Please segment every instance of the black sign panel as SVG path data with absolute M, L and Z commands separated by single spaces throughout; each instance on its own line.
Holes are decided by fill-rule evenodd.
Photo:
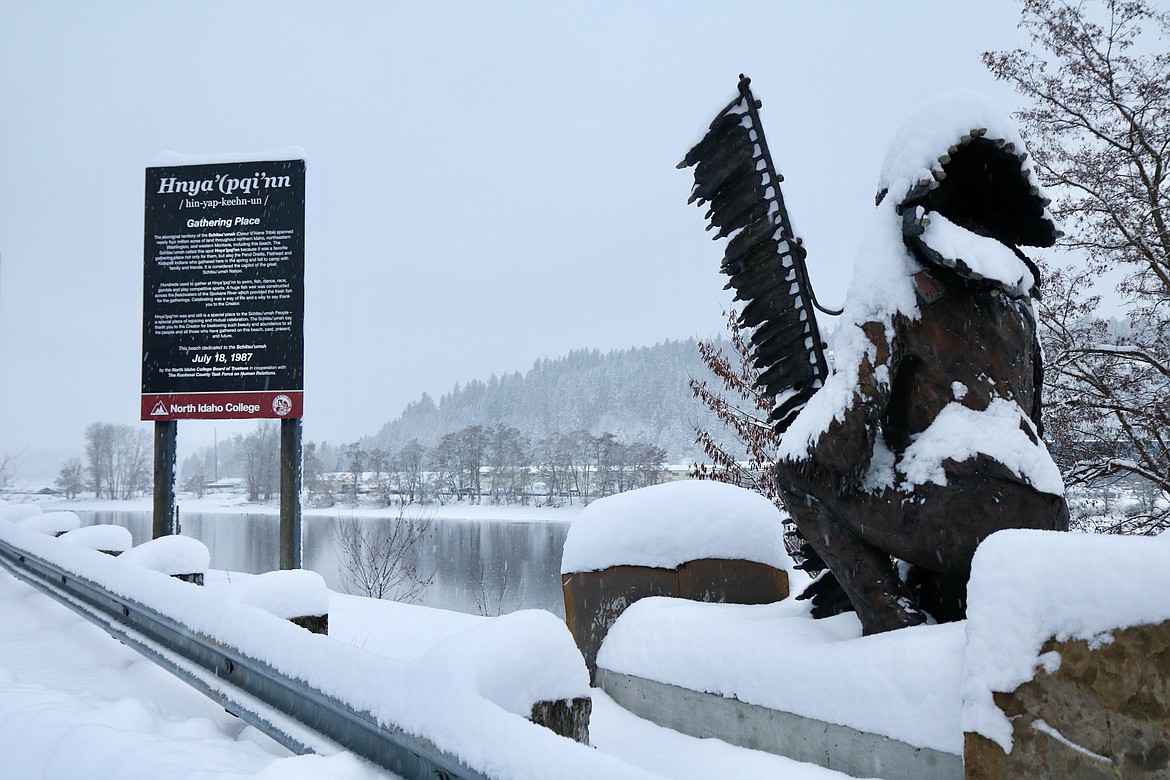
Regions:
M 303 159 L 147 168 L 146 175 L 144 269 L 142 410 L 143 420 L 300 417 L 303 385 L 304 232 L 305 166 Z

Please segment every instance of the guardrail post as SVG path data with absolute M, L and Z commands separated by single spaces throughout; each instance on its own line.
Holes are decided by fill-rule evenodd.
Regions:
M 533 706 L 530 720 L 534 723 L 548 728 L 560 736 L 569 738 L 585 745 L 589 745 L 589 724 L 592 708 L 592 700 L 588 697 L 578 697 L 574 699 L 537 701 Z

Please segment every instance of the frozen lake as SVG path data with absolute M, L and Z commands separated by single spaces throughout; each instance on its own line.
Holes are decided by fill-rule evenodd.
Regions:
M 428 538 L 418 544 L 420 573 L 434 572 L 434 582 L 417 603 L 433 607 L 480 614 L 480 603 L 486 601 L 488 615 L 533 607 L 565 616 L 560 580 L 561 553 L 570 523 L 562 522 L 451 519 L 434 517 Z M 211 551 L 211 568 L 257 573 L 279 569 L 278 531 L 279 517 L 269 514 L 252 514 L 185 512 L 180 517 L 182 534 L 202 540 Z M 303 565 L 321 574 L 333 590 L 347 592 L 337 556 L 339 523 L 351 521 L 344 510 L 335 517 L 308 515 L 303 516 Z M 151 513 L 140 511 L 76 511 L 84 524 L 112 523 L 130 529 L 135 545 L 150 539 Z M 374 529 L 399 522 L 397 518 L 357 518 L 353 521 Z

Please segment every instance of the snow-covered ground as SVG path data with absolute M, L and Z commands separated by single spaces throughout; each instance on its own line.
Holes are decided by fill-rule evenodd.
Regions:
M 0 762 L 4 775 L 29 780 L 171 778 L 286 780 L 329 777 L 335 780 L 369 780 L 391 776 L 346 752 L 330 756 L 291 756 L 286 750 L 62 606 L 5 573 L 0 573 L 0 726 Z M 594 692 L 591 743 L 600 750 L 669 778 L 690 779 L 730 776 L 761 776 L 802 780 L 840 780 L 842 774 L 714 740 L 699 740 L 664 729 L 625 712 L 602 693 Z M 406 662 L 427 652 L 437 643 L 486 622 L 487 618 L 330 593 L 331 639 Z M 211 571 L 208 588 L 242 576 Z
M 1013 686 L 1049 663 L 1038 654 L 1046 635 L 1103 637 L 1110 627 L 1163 618 L 1167 539 L 1116 539 L 1074 534 L 1008 532 L 975 559 L 971 624 L 932 625 L 864 638 L 853 615 L 813 622 L 805 601 L 750 607 L 647 598 L 630 608 L 616 624 L 598 658 L 607 668 L 734 697 L 952 752 L 961 750 L 961 723 L 1003 740 L 997 715 L 987 704 L 991 692 Z M 389 776 L 347 753 L 296 757 L 55 602 L 0 570 L 0 775 L 27 778 L 335 778 L 355 780 Z M 305 679 L 340 680 L 378 704 L 384 691 L 473 693 L 453 707 L 423 707 L 417 722 L 426 728 L 442 727 L 447 712 L 457 741 L 470 732 L 467 710 L 495 719 L 525 709 L 515 690 L 536 691 L 543 685 L 580 685 L 581 661 L 559 622 L 536 610 L 493 619 L 326 592 L 331 636 L 312 638 L 310 655 L 332 669 L 327 672 L 278 646 L 273 653 L 301 665 Z M 595 776 L 692 778 L 764 776 L 797 780 L 845 777 L 839 773 L 719 742 L 686 737 L 633 716 L 595 690 L 591 742 L 610 769 Z M 631 534 L 641 498 L 651 496 L 672 507 L 660 531 L 639 544 L 677 559 L 679 544 L 707 544 L 702 534 L 686 533 L 688 517 L 713 518 L 708 498 L 750 513 L 776 510 L 723 496 L 697 495 L 685 486 L 666 486 L 594 505 L 587 550 L 613 549 Z M 212 570 L 199 596 L 221 590 L 223 604 L 271 606 L 272 586 L 245 582 L 250 576 Z M 516 755 L 554 754 L 579 748 L 540 730 L 508 727 L 510 766 L 532 768 Z M 300 632 L 282 621 L 262 629 L 198 608 L 186 619 L 212 623 L 249 641 Z M 121 587 L 159 592 L 185 610 L 193 587 L 164 577 L 143 585 L 138 576 L 120 576 Z M 114 561 L 79 545 L 65 556 L 79 565 L 111 570 Z M 19 533 L 41 545 L 75 546 L 31 531 L 46 522 L 21 517 Z M 294 587 L 317 605 L 323 583 L 310 576 Z M 555 670 L 542 681 L 522 671 L 534 657 Z M 388 680 L 373 679 L 379 656 L 387 665 Z M 415 717 L 400 700 L 384 710 Z M 489 520 L 493 507 L 461 507 Z M 480 746 L 463 742 L 454 752 L 475 755 Z M 230 511 L 230 506 L 212 504 L 202 511 Z

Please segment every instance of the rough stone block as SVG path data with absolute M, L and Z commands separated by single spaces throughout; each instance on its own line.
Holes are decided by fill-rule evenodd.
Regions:
M 678 596 L 678 575 L 677 570 L 639 566 L 616 566 L 601 571 L 583 572 L 562 575 L 567 624 L 584 658 L 592 680 L 596 672 L 596 656 L 605 635 L 616 620 L 633 602 L 649 596 Z
M 1005 754 L 998 744 L 977 734 L 965 734 L 965 768 L 967 780 L 998 780 L 1010 778 L 1031 778 L 1152 780 L 1170 777 L 1170 622 L 1114 630 L 1110 641 L 1093 646 L 1084 640 L 1048 641 L 1041 650 L 1060 654 L 1060 665 L 1052 674 L 1038 669 L 1035 678 L 1009 693 L 995 693 L 995 703 L 1013 723 L 1013 746 L 1010 754 Z
M 695 601 L 744 604 L 764 604 L 784 600 L 789 594 L 788 575 L 786 571 L 758 562 L 742 560 L 714 559 L 698 559 L 683 564 L 678 568 L 679 597 Z
M 634 602 L 650 596 L 667 596 L 707 602 L 753 604 L 772 603 L 788 596 L 788 572 L 760 563 L 742 560 L 700 559 L 685 563 L 676 569 L 635 566 L 615 566 L 599 571 L 562 574 L 567 624 L 584 657 L 593 682 L 596 675 L 596 656 L 605 635 L 620 615 Z

